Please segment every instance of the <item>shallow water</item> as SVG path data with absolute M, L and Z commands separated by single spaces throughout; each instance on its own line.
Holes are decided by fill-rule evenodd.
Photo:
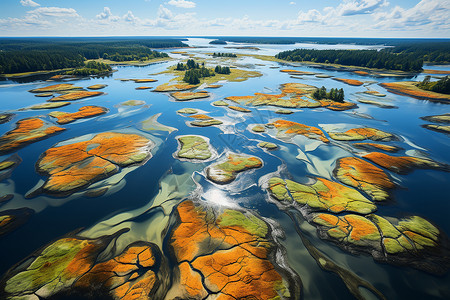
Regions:
M 389 299 L 403 298 L 416 299 L 448 299 L 450 295 L 450 275 L 436 276 L 408 267 L 399 267 L 375 262 L 368 254 L 354 255 L 342 250 L 332 243 L 319 238 L 314 227 L 306 222 L 298 212 L 292 212 L 293 219 L 271 202 L 264 188 L 264 176 L 278 172 L 298 182 L 305 182 L 313 175 L 333 180 L 332 172 L 336 159 L 355 154 L 343 142 L 323 143 L 303 137 L 298 137 L 290 141 L 278 140 L 273 132 L 258 134 L 248 130 L 250 124 L 264 124 L 280 118 L 320 128 L 335 127 L 348 128 L 366 126 L 377 128 L 398 135 L 402 140 L 388 143 L 405 148 L 396 155 L 416 153 L 446 164 L 450 164 L 449 135 L 428 130 L 419 126 L 427 123 L 418 117 L 449 113 L 449 106 L 390 93 L 375 83 L 369 87 L 387 95 L 384 99 L 357 93 L 366 90 L 365 86 L 354 87 L 328 78 L 322 79 L 311 76 L 295 79 L 273 67 L 287 67 L 276 63 L 245 57 L 231 63 L 241 68 L 259 71 L 264 76 L 241 82 L 229 82 L 217 89 L 208 89 L 212 97 L 193 101 L 176 102 L 165 93 L 157 93 L 150 90 L 134 90 L 140 85 L 155 87 L 167 82 L 173 77 L 167 74 L 153 75 L 178 62 L 176 60 L 144 67 L 114 67 L 118 70 L 111 77 L 79 80 L 70 82 L 85 88 L 94 84 L 107 84 L 102 96 L 73 101 L 70 105 L 55 110 L 74 112 L 84 105 L 98 105 L 110 109 L 107 114 L 61 126 L 68 130 L 15 151 L 23 161 L 8 178 L 0 182 L 0 195 L 13 193 L 15 198 L 0 206 L 0 211 L 25 207 L 32 208 L 36 212 L 25 224 L 1 238 L 0 272 L 3 273 L 37 249 L 70 232 L 82 228 L 81 236 L 92 238 L 114 233 L 123 228 L 131 229 L 117 239 L 117 254 L 129 244 L 141 240 L 153 242 L 165 251 L 167 246 L 166 229 L 172 225 L 169 218 L 178 202 L 197 194 L 210 206 L 243 207 L 277 223 L 286 236 L 281 242 L 287 251 L 287 261 L 303 282 L 303 299 L 343 299 L 352 297 L 340 278 L 334 274 L 321 269 L 305 248 L 296 230 L 300 230 L 309 241 L 338 265 L 352 271 L 372 284 Z M 82 191 L 65 198 L 56 198 L 44 195 L 29 199 L 24 197 L 43 177 L 35 172 L 35 163 L 44 151 L 61 141 L 106 131 L 138 133 L 151 139 L 157 145 L 152 151 L 153 157 L 142 166 L 131 168 L 95 185 L 111 187 L 105 195 L 95 198 L 84 197 Z M 391 174 L 402 187 L 394 190 L 394 202 L 378 206 L 378 214 L 391 217 L 418 215 L 430 221 L 444 232 L 450 235 L 450 224 L 447 214 L 450 208 L 448 200 L 450 173 L 436 170 L 417 170 L 407 175 Z M 345 89 L 346 101 L 358 103 L 358 108 L 344 112 L 323 109 L 292 109 L 296 113 L 289 115 L 277 115 L 273 107 L 249 107 L 251 114 L 244 114 L 222 107 L 215 107 L 211 103 L 229 96 L 252 95 L 257 92 L 278 93 L 280 83 L 297 82 L 311 85 Z M 172 157 L 178 147 L 176 136 L 192 134 L 207 137 L 219 155 L 218 161 L 229 151 L 257 156 L 264 162 L 263 167 L 240 174 L 231 185 L 217 185 L 206 179 L 204 169 L 213 162 L 198 163 L 184 162 Z M 10 130 L 18 120 L 36 115 L 54 123 L 47 110 L 31 111 L 17 110 L 47 100 L 35 96 L 27 90 L 46 86 L 52 83 L 38 80 L 30 83 L 0 82 L 1 112 L 12 112 L 16 114 L 13 120 L 0 126 L 0 135 Z M 262 50 L 230 49 L 215 45 L 209 48 L 185 49 L 200 58 L 211 52 L 226 52 L 271 55 L 303 45 L 252 45 Z M 180 115 L 175 112 L 184 107 L 194 108 L 223 121 L 224 125 L 201 128 L 188 126 L 189 117 Z M 332 71 L 303 66 L 290 67 L 298 70 L 314 72 L 364 81 L 389 82 L 409 79 L 364 77 L 353 73 Z M 144 131 L 142 122 L 157 114 L 158 123 L 178 129 L 174 132 L 162 126 L 157 130 Z M 398 109 L 386 109 L 356 102 L 363 97 L 395 105 Z M 306 45 L 315 49 L 335 48 L 366 49 L 372 46 Z M 159 82 L 142 84 L 116 80 L 120 78 L 154 78 Z M 273 142 L 279 146 L 279 150 L 269 152 L 257 147 L 259 141 Z M 132 99 L 145 101 L 146 105 L 124 108 L 119 103 Z M 209 47 L 207 39 L 189 39 L 189 45 Z M 450 70 L 450 66 L 426 66 L 435 69 Z M 174 58 L 185 59 L 181 54 L 169 54 Z M 224 47 L 245 46 L 241 44 L 229 44 Z M 421 80 L 425 75 L 420 75 L 412 80 Z

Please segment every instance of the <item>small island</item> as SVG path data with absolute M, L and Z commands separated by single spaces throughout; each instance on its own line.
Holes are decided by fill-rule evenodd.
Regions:
M 227 45 L 227 42 L 223 40 L 213 40 L 209 42 L 209 44 L 214 45 Z

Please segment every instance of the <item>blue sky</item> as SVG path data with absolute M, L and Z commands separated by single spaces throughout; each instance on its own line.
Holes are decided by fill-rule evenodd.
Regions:
M 164 1 L 148 0 L 0 0 L 0 36 L 121 36 L 125 35 L 148 36 L 224 35 L 249 36 L 313 36 L 336 37 L 425 37 L 450 38 L 450 0 L 322 0 L 318 1 L 290 0 L 170 0 Z

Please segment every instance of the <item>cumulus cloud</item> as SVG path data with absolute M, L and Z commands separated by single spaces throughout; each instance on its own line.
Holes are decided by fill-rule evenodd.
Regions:
M 127 14 L 124 15 L 123 18 L 126 22 L 135 23 L 139 21 L 139 18 L 135 17 L 133 13 L 130 11 L 128 11 Z
M 119 20 L 121 18 L 118 16 L 114 16 L 111 11 L 109 7 L 104 7 L 104 11 L 97 15 L 96 14 L 96 18 L 100 20 L 112 21 L 115 22 Z
M 405 9 L 399 6 L 397 6 L 390 11 L 375 14 L 375 19 L 378 23 L 373 27 L 377 28 L 390 29 L 395 29 L 418 28 L 422 29 L 425 25 L 437 28 L 447 28 L 450 26 L 449 15 L 450 0 L 423 0 L 410 9 Z
M 385 0 L 344 0 L 344 2 L 337 7 L 337 11 L 339 15 L 344 16 L 349 16 L 361 14 L 370 14 L 379 8 L 389 5 L 389 3 Z
M 296 5 L 296 2 L 291 2 L 288 4 L 292 5 Z
M 79 17 L 75 9 L 71 8 L 50 7 L 39 7 L 39 8 L 26 12 L 31 15 L 41 16 L 54 17 Z
M 181 8 L 192 8 L 196 7 L 196 3 L 191 1 L 181 0 L 171 0 L 167 3 L 170 5 L 172 5 Z
M 162 5 L 160 5 L 158 9 L 158 13 L 157 14 L 158 18 L 165 19 L 172 19 L 173 17 L 173 15 L 171 11 L 167 8 Z
M 41 5 L 31 0 L 20 0 L 20 2 L 22 6 L 35 7 L 39 6 Z
M 317 10 L 316 9 L 312 9 L 307 12 L 300 11 L 298 14 L 298 21 L 301 22 L 320 22 L 324 21 L 325 17 L 324 15 Z

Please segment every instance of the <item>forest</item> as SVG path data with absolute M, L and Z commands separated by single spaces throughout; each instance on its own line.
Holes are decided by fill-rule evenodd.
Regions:
M 317 100 L 326 99 L 332 100 L 338 102 L 344 102 L 344 91 L 341 87 L 341 89 L 333 88 L 328 93 L 327 90 L 323 85 L 321 88 L 316 90 L 313 94 L 313 98 Z
M 169 55 L 154 50 L 151 48 L 163 48 L 188 47 L 179 39 L 120 39 L 116 40 L 104 39 L 36 39 L 0 39 L 0 74 L 6 74 L 58 69 L 83 67 L 86 60 L 103 58 L 118 62 L 134 60 L 139 60 L 143 61 L 161 57 L 166 57 Z
M 201 78 L 215 76 L 215 75 L 214 71 L 209 69 L 205 67 L 204 63 L 200 64 L 195 62 L 193 59 L 189 59 L 186 63 L 186 64 L 181 63 L 177 63 L 176 70 L 181 71 L 186 70 L 183 80 L 185 82 L 191 84 L 199 84 Z
M 99 75 L 106 74 L 110 72 L 112 72 L 112 67 L 104 63 L 93 61 L 88 61 L 84 66 L 84 67 L 65 72 L 66 75 L 86 76 L 93 75 Z
M 418 57 L 413 53 L 393 53 L 384 51 L 368 50 L 321 50 L 297 49 L 288 51 L 281 52 L 275 56 L 276 58 L 291 61 L 304 61 L 308 62 L 341 64 L 342 65 L 394 70 L 409 71 L 418 72 L 422 70 L 423 63 L 423 59 Z
M 431 81 L 431 76 L 426 76 L 423 81 L 418 84 L 417 86 L 422 89 L 439 93 L 450 94 L 450 77 L 446 76 L 442 78 L 437 81 Z

